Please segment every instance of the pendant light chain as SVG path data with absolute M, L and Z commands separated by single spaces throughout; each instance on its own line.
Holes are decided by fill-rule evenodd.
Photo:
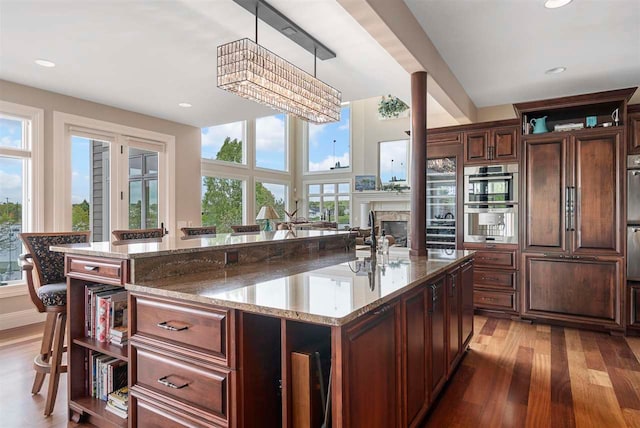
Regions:
M 258 44 L 258 12 L 259 2 L 260 1 L 256 2 L 255 17 L 255 43 Z

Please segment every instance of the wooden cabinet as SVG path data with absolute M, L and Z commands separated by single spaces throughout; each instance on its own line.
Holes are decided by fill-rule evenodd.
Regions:
M 465 164 L 484 163 L 496 163 L 513 162 L 518 160 L 517 137 L 518 126 L 509 126 L 505 127 L 494 127 L 484 129 L 464 132 L 464 142 Z
M 427 133 L 427 146 L 430 147 L 440 145 L 458 145 L 462 143 L 463 136 L 462 132 L 458 131 L 448 132 L 436 132 L 439 130 L 429 130 Z
M 128 349 L 119 347 L 85 336 L 85 331 L 87 326 L 85 285 L 93 283 L 107 284 L 119 286 L 126 283 L 127 261 L 97 258 L 70 256 L 65 256 L 65 273 L 67 277 L 67 323 L 68 327 L 67 332 L 67 357 L 68 401 L 71 419 L 90 423 L 99 426 L 127 426 L 127 419 L 122 419 L 106 410 L 106 402 L 92 396 L 89 390 L 90 376 L 87 369 L 90 353 L 97 352 L 114 357 L 125 362 L 129 361 Z
M 146 400 L 169 410 L 168 414 L 177 413 L 212 426 L 232 426 L 235 419 L 233 403 L 237 403 L 234 341 L 235 333 L 235 314 L 233 310 L 134 293 L 129 294 L 130 318 L 129 322 L 130 338 L 130 393 L 142 401 Z M 145 408 L 142 412 L 151 412 L 152 408 Z
M 504 314 L 515 315 L 518 311 L 517 299 L 518 257 L 518 246 L 514 244 L 465 244 L 465 249 L 476 251 L 475 266 L 471 274 L 473 279 L 473 302 L 476 309 L 492 314 Z
M 363 427 L 376 426 L 395 427 L 400 425 L 401 416 L 400 395 L 400 371 L 401 367 L 400 354 L 401 339 L 400 326 L 400 308 L 399 301 L 383 305 L 345 329 L 342 347 L 346 360 L 346 387 L 344 427 Z
M 604 129 L 586 130 L 565 135 L 527 136 L 524 145 L 525 156 L 524 250 L 535 252 L 611 255 L 622 255 L 622 197 L 624 165 L 623 161 L 622 130 L 610 130 Z
M 223 426 L 212 423 L 173 409 L 169 409 L 165 406 L 152 400 L 149 400 L 132 395 L 130 398 L 130 405 L 131 409 L 130 414 L 132 427 L 156 428 L 182 428 L 186 427 L 195 428 L 222 428 Z
M 640 104 L 636 104 L 629 107 L 628 122 L 628 154 L 640 154 Z
M 629 312 L 628 327 L 636 332 L 640 331 L 640 283 L 632 283 L 638 285 L 631 285 L 627 287 L 628 291 L 628 302 Z
M 447 328 L 446 323 L 447 319 L 446 314 L 446 279 L 444 275 L 432 281 L 428 284 L 428 305 L 430 316 L 431 347 L 430 351 L 431 357 L 431 392 L 432 396 L 436 396 L 444 385 L 448 371 L 447 356 Z
M 621 327 L 621 315 L 620 304 L 622 292 L 621 284 L 623 263 L 620 258 L 588 257 L 574 256 L 570 258 L 528 254 L 524 256 L 525 280 L 525 292 L 523 316 L 532 315 L 542 318 L 557 319 L 613 328 Z
M 474 264 L 472 260 L 463 264 L 460 269 L 461 307 L 461 337 L 462 347 L 461 352 L 464 352 L 472 338 L 474 330 Z
M 404 387 L 405 413 L 404 418 L 407 426 L 418 426 L 422 418 L 427 412 L 430 402 L 429 376 L 428 372 L 429 364 L 429 321 L 427 303 L 428 295 L 426 286 L 421 285 L 402 298 L 404 353 L 405 354 L 403 371 Z
M 447 355 L 448 371 L 452 372 L 457 360 L 460 356 L 462 347 L 461 338 L 461 323 L 462 319 L 461 296 L 461 272 L 459 267 L 452 271 L 448 272 L 446 278 L 447 294 L 446 296 L 448 309 L 447 314 L 447 322 L 448 338 Z

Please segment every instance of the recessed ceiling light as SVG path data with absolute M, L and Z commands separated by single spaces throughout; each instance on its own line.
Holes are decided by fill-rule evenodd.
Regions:
M 188 108 L 192 107 L 192 104 L 184 102 L 182 102 L 178 104 L 179 106 L 184 108 Z
M 545 74 L 558 74 L 564 72 L 568 68 L 564 67 L 554 67 L 556 68 L 552 68 L 545 71 Z
M 56 64 L 54 62 L 43 59 L 38 59 L 34 61 L 37 65 L 39 65 L 43 67 L 51 68 L 55 67 Z
M 553 9 L 562 7 L 570 3 L 573 0 L 546 0 L 544 6 L 549 9 Z

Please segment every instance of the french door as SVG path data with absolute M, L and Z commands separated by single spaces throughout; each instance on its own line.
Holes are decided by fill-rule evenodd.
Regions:
M 163 224 L 167 213 L 166 188 L 164 177 L 166 173 L 165 143 L 69 126 L 67 135 L 70 146 L 70 191 L 67 196 L 65 223 L 73 230 L 91 230 L 93 242 L 111 240 L 111 231 L 117 229 L 156 228 Z

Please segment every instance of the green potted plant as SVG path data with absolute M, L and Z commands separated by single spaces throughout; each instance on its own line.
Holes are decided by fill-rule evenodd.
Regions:
M 388 94 L 388 97 L 382 96 L 382 97 L 378 105 L 378 112 L 381 118 L 398 118 L 400 114 L 408 110 L 409 106 L 397 97 Z

